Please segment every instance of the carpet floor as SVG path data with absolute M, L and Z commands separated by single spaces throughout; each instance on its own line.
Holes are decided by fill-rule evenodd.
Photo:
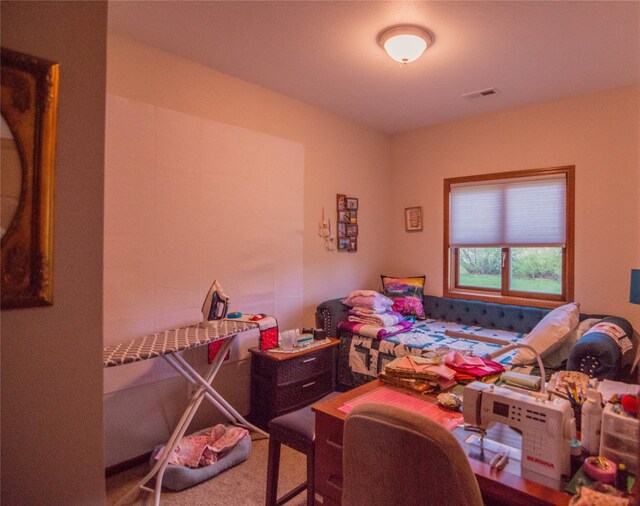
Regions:
M 251 454 L 246 461 L 202 483 L 179 492 L 162 489 L 161 505 L 218 506 L 250 506 L 265 505 L 268 446 L 268 439 L 256 439 L 252 441 Z M 306 480 L 306 457 L 302 454 L 282 445 L 279 486 L 279 497 Z M 135 467 L 113 476 L 107 478 L 107 503 L 113 504 L 127 493 L 150 470 L 147 464 Z M 148 506 L 153 504 L 153 494 L 142 491 L 125 502 L 125 505 Z M 304 506 L 306 502 L 306 490 L 287 503 L 287 506 Z

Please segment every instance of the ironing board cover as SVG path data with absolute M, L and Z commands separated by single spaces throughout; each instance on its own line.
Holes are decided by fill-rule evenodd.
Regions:
M 117 344 L 105 347 L 103 351 L 103 361 L 104 367 L 112 367 L 156 357 L 200 346 L 229 337 L 243 331 L 258 327 L 256 322 L 229 320 L 223 320 L 219 325 L 202 328 L 197 324 L 160 332 Z

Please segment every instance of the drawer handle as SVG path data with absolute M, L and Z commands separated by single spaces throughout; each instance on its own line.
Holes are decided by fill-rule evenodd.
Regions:
M 314 381 L 310 382 L 306 384 L 302 385 L 302 388 L 306 388 L 311 386 L 315 384 L 316 382 L 317 381 Z
M 342 491 L 342 487 L 343 477 L 340 475 L 330 475 L 327 480 L 327 484 L 332 486 L 335 490 Z
M 316 357 L 311 357 L 313 358 L 309 358 L 305 360 L 302 360 L 302 363 L 306 363 L 314 361 L 318 358 Z
M 329 439 L 327 439 L 326 442 L 327 445 L 336 449 L 340 451 L 342 451 L 342 445 L 333 441 Z

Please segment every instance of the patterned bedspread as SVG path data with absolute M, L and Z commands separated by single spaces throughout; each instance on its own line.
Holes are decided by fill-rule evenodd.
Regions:
M 409 355 L 429 356 L 434 354 L 443 355 L 452 350 L 456 350 L 471 353 L 477 356 L 483 356 L 500 348 L 502 345 L 486 343 L 467 339 L 447 336 L 444 331 L 448 330 L 488 337 L 492 337 L 511 342 L 517 342 L 524 338 L 527 334 L 484 328 L 434 320 L 423 320 L 415 323 L 410 331 L 380 340 L 354 335 L 341 335 L 339 367 L 339 383 L 348 387 L 355 387 L 376 377 L 384 368 L 387 363 L 398 357 Z M 513 350 L 495 359 L 509 370 L 509 364 L 517 350 Z

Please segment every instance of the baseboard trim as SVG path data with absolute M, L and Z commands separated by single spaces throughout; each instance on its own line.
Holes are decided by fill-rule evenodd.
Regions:
M 141 455 L 120 463 L 105 468 L 105 477 L 107 478 L 142 464 L 149 462 L 152 452 L 148 452 L 148 453 Z

